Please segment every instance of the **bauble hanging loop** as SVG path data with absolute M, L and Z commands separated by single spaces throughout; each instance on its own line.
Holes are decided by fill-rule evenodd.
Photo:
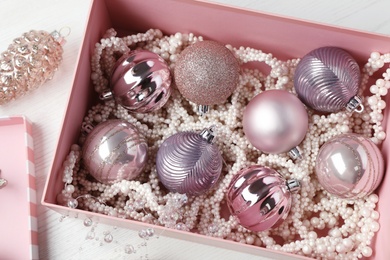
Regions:
M 156 161 L 156 166 L 158 177 L 164 186 L 170 191 L 190 195 L 199 195 L 207 191 L 213 187 L 218 180 L 222 170 L 222 156 L 217 146 L 212 143 L 214 137 L 213 128 L 205 129 L 200 133 L 190 132 L 180 132 L 169 137 L 163 142 L 158 151 Z
M 292 179 L 287 181 L 274 169 L 259 165 L 254 165 L 241 170 L 236 174 L 229 185 L 226 196 L 228 208 L 233 216 L 235 216 L 240 224 L 249 230 L 258 232 L 276 227 L 282 223 L 287 217 L 291 207 L 292 200 L 291 193 L 300 190 L 300 184 L 298 180 Z
M 61 45 L 65 42 L 60 34 L 56 30 L 51 34 L 45 31 L 40 31 L 32 30 L 13 40 L 13 43 L 9 45 L 8 49 L 0 55 L 0 105 L 4 104 L 8 102 L 24 95 L 28 92 L 39 87 L 48 80 L 52 78 L 62 59 L 63 50 Z
M 121 58 L 114 65 L 110 79 L 110 90 L 102 93 L 100 98 L 104 100 L 114 98 L 116 102 L 131 112 L 138 113 L 144 113 L 156 111 L 162 107 L 168 100 L 171 94 L 171 74 L 168 64 L 158 55 L 152 52 L 145 50 L 135 50 L 123 54 Z
M 305 55 L 298 64 L 294 76 L 294 86 L 299 98 L 309 107 L 320 112 L 337 112 L 345 108 L 349 111 L 353 111 L 362 112 L 364 108 L 360 99 L 357 95 L 360 84 L 360 70 L 359 66 L 353 57 L 349 53 L 342 49 L 337 47 L 323 47 L 314 50 Z

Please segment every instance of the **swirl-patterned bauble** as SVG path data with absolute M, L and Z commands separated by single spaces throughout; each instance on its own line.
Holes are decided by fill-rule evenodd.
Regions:
M 157 154 L 156 163 L 158 178 L 167 189 L 172 192 L 176 192 L 189 195 L 198 195 L 207 191 L 213 187 L 218 180 L 222 170 L 222 156 L 217 146 L 212 143 L 213 133 L 211 129 L 204 129 L 201 133 L 189 132 L 180 132 L 173 135 L 166 139 L 160 147 Z
M 279 226 L 286 218 L 290 210 L 292 201 L 291 192 L 299 190 L 300 186 L 299 182 L 294 179 L 287 181 L 274 169 L 258 165 L 254 165 L 241 170 L 235 175 L 230 184 L 227 191 L 227 205 L 232 215 L 236 217 L 239 223 L 247 229 L 258 232 Z
M 316 160 L 316 174 L 321 185 L 330 193 L 338 197 L 351 199 L 356 198 L 361 198 L 370 194 L 379 186 L 384 174 L 384 160 L 380 151 L 376 145 L 369 139 L 361 135 L 349 133 L 337 136 L 328 141 L 321 147 Z
M 116 102 L 131 112 L 138 113 L 144 113 L 156 111 L 162 107 L 168 100 L 171 94 L 171 74 L 168 64 L 158 55 L 152 52 L 145 50 L 135 50 L 124 54 L 114 65 L 112 74 L 110 80 L 110 85 L 111 91 L 103 93 L 101 99 L 107 99 L 113 96 Z
M 118 119 L 112 119 L 99 124 L 89 133 L 83 145 L 82 156 L 84 164 L 91 175 L 98 181 L 105 184 L 110 184 L 124 180 L 130 180 L 136 178 L 142 171 L 147 161 L 147 156 L 148 146 L 146 140 L 132 124 L 126 121 Z
M 314 50 L 305 55 L 298 64 L 294 76 L 294 86 L 299 98 L 309 107 L 317 111 L 324 112 L 337 112 L 345 108 L 351 111 L 355 110 L 359 111 L 363 108 L 360 99 L 357 95 L 360 82 L 360 70 L 359 66 L 353 57 L 349 53 L 342 49 L 337 47 L 323 47 Z

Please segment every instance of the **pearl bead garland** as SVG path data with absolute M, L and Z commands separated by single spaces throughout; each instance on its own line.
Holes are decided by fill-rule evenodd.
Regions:
M 272 69 L 267 76 L 255 69 L 242 69 L 239 86 L 226 104 L 218 105 L 207 114 L 201 117 L 196 114 L 197 105 L 186 101 L 175 88 L 168 103 L 160 110 L 152 114 L 131 114 L 112 100 L 92 107 L 84 118 L 83 130 L 79 141 L 82 146 L 88 126 L 100 124 L 110 118 L 118 118 L 126 120 L 135 125 L 145 136 L 149 143 L 149 160 L 143 174 L 135 180 L 106 185 L 91 180 L 81 162 L 79 145 L 73 145 L 70 152 L 63 165 L 63 181 L 66 185 L 57 198 L 59 204 L 117 217 L 131 219 L 175 229 L 188 231 L 196 228 L 200 234 L 227 239 L 256 246 L 263 246 L 271 249 L 318 258 L 343 259 L 353 259 L 370 256 L 373 252 L 369 245 L 375 233 L 379 228 L 378 219 L 380 214 L 374 210 L 379 197 L 375 194 L 356 200 L 344 200 L 332 196 L 322 189 L 313 174 L 317 154 L 321 145 L 331 138 L 342 133 L 353 132 L 369 137 L 378 144 L 387 137 L 381 124 L 386 103 L 382 98 L 387 94 L 390 87 L 390 68 L 369 89 L 371 96 L 367 96 L 364 100 L 365 111 L 361 114 L 344 111 L 327 115 L 319 115 L 309 109 L 309 130 L 301 146 L 303 159 L 294 163 L 286 154 L 275 155 L 262 153 L 253 147 L 246 139 L 242 129 L 242 116 L 245 106 L 254 96 L 263 91 L 271 89 L 284 89 L 294 93 L 293 82 L 293 74 L 299 59 L 284 61 L 276 59 L 272 54 L 249 48 L 241 47 L 237 48 L 227 45 L 241 63 L 256 62 L 266 64 Z M 225 163 L 222 176 L 216 187 L 207 193 L 197 197 L 168 193 L 160 186 L 155 169 L 155 156 L 160 145 L 167 137 L 180 131 L 197 131 L 215 124 L 217 132 L 215 142 L 221 150 Z M 274 168 L 288 178 L 300 179 L 301 189 L 299 193 L 293 195 L 293 206 L 287 219 L 277 228 L 262 232 L 252 232 L 239 225 L 235 218 L 223 214 L 226 210 L 225 193 L 232 178 L 239 170 L 252 164 L 260 164 Z M 121 38 L 116 37 L 116 32 L 111 28 L 96 46 L 92 61 L 92 70 L 91 79 L 96 91 L 101 93 L 108 88 L 108 76 L 118 56 L 132 49 L 140 48 L 152 51 L 164 58 L 172 70 L 180 52 L 188 46 L 204 39 L 200 36 L 178 33 L 165 37 L 160 30 L 152 29 L 146 32 Z M 381 54 L 373 52 L 363 70 L 361 96 L 370 76 L 390 61 L 390 54 Z

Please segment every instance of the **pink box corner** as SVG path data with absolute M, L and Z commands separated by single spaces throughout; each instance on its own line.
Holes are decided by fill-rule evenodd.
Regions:
M 26 117 L 21 116 L 0 117 L 0 141 L 1 145 L 0 152 L 1 177 L 6 179 L 8 182 L 7 186 L 2 189 L 0 199 L 0 205 L 8 210 L 2 212 L 0 216 L 0 228 L 1 232 L 0 243 L 0 257 L 6 259 L 39 259 L 38 255 L 37 216 L 36 212 L 37 208 L 35 179 L 33 149 L 32 124 Z M 15 221 L 18 225 L 9 225 Z
M 46 183 L 42 204 L 60 212 L 74 214 L 83 214 L 96 218 L 105 223 L 132 228 L 149 225 L 143 223 L 106 216 L 79 210 L 73 210 L 56 204 L 56 197 L 63 187 L 61 173 L 62 163 L 65 159 L 71 146 L 77 139 L 83 118 L 87 110 L 96 99 L 90 80 L 90 56 L 93 52 L 94 44 L 98 42 L 106 30 L 113 27 L 119 32 L 126 33 L 143 32 L 151 28 L 157 28 L 168 34 L 179 32 L 192 32 L 205 38 L 231 44 L 235 46 L 246 46 L 260 49 L 269 52 L 282 59 L 300 57 L 309 51 L 320 46 L 332 45 L 347 49 L 361 65 L 372 51 L 386 53 L 390 51 L 390 37 L 314 23 L 216 4 L 209 3 L 205 1 L 177 0 L 167 0 L 163 1 L 151 0 L 140 1 L 134 0 L 95 0 L 92 4 L 88 23 L 80 54 L 74 83 L 52 167 Z M 292 255 L 286 255 L 270 250 L 248 246 L 224 240 L 208 238 L 201 235 L 171 230 L 153 226 L 157 229 L 164 230 L 166 235 L 197 242 L 204 243 L 276 259 L 297 258 L 303 257 Z M 374 254 L 372 258 L 385 260 L 390 253 L 390 248 L 386 247 L 386 242 L 390 237 L 390 209 L 384 200 L 380 200 L 377 209 L 381 215 L 380 222 L 381 228 L 374 240 Z M 378 191 L 379 198 L 390 197 L 390 177 L 387 173 Z M 388 137 L 382 145 L 382 151 L 388 164 L 390 141 Z M 390 123 L 388 119 L 388 107 L 385 112 L 385 127 Z M 136 10 L 148 10 L 148 15 L 142 15 Z M 222 31 L 221 28 L 230 28 Z M 388 167 L 385 172 L 390 172 Z

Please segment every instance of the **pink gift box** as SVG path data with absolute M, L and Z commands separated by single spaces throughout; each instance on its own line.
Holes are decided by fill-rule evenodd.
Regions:
M 19 116 L 13 117 L 0 117 L 0 165 L 1 173 L 0 177 L 6 179 L 8 184 L 0 190 L 0 259 L 38 259 L 38 232 L 36 202 L 36 194 L 32 129 L 32 125 L 26 118 Z
M 366 61 L 372 51 L 386 53 L 390 51 L 390 37 L 329 26 L 315 23 L 220 5 L 202 1 L 180 0 L 166 0 L 162 1 L 152 0 L 95 0 L 92 4 L 89 18 L 75 76 L 74 83 L 52 167 L 46 185 L 42 203 L 53 209 L 66 214 L 98 218 L 100 222 L 136 229 L 151 227 L 157 230 L 164 230 L 165 235 L 187 240 L 231 249 L 275 259 L 301 259 L 302 257 L 237 243 L 225 240 L 206 237 L 195 233 L 183 232 L 150 225 L 141 222 L 126 220 L 65 207 L 56 204 L 56 196 L 63 188 L 61 168 L 72 144 L 77 142 L 83 118 L 86 112 L 97 99 L 97 95 L 94 91 L 90 81 L 90 62 L 95 43 L 99 41 L 107 29 L 113 27 L 122 35 L 146 31 L 151 28 L 157 28 L 168 34 L 192 32 L 196 35 L 201 35 L 205 38 L 231 44 L 236 47 L 243 46 L 253 47 L 272 54 L 279 59 L 288 59 L 300 57 L 315 48 L 326 46 L 337 46 L 343 48 L 352 54 L 361 65 Z M 387 173 L 377 192 L 380 198 L 378 206 L 381 227 L 373 242 L 374 255 L 372 259 L 386 259 L 390 252 L 390 248 L 386 246 L 386 241 L 390 236 L 390 207 L 386 207 L 386 198 L 390 198 L 390 177 Z M 390 139 L 386 138 L 381 148 L 386 161 L 390 144 Z M 389 107 L 385 112 L 385 120 L 384 125 L 386 128 Z

